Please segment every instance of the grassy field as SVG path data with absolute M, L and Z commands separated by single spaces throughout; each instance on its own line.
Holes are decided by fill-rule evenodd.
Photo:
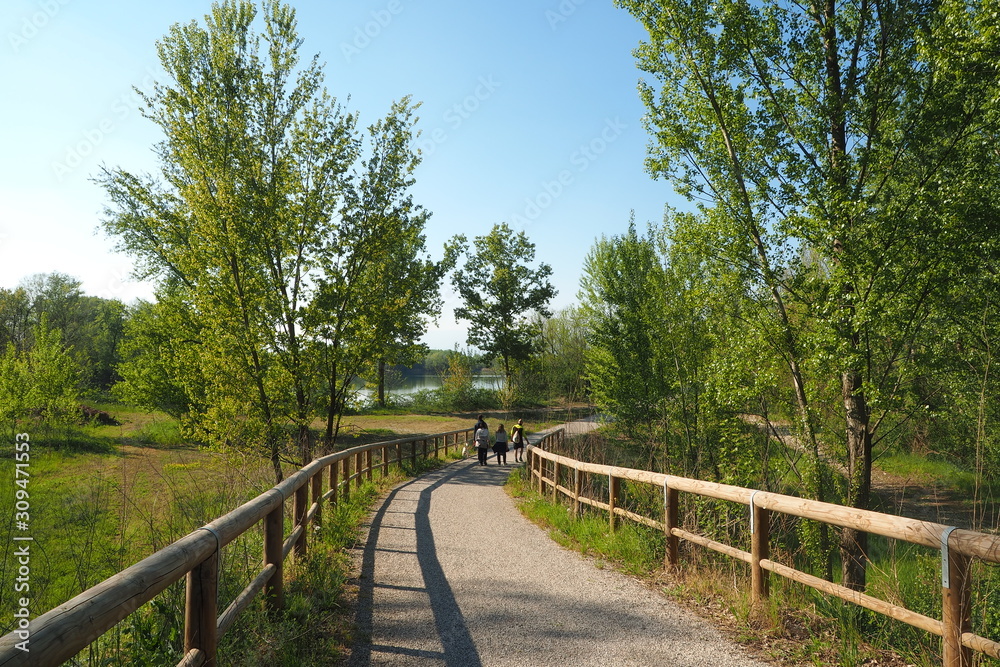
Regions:
M 0 614 L 11 620 L 14 601 L 13 534 L 35 537 L 30 589 L 32 617 L 44 612 L 273 486 L 270 463 L 253 455 L 209 450 L 184 441 L 175 421 L 167 416 L 102 405 L 121 422 L 121 426 L 91 426 L 31 433 L 29 531 L 20 534 L 12 520 L 8 524 L 0 586 Z M 628 524 L 615 535 L 608 535 L 606 518 L 596 515 L 573 523 L 564 508 L 533 496 L 515 474 L 511 488 L 528 516 L 549 529 L 553 538 L 594 558 L 598 567 L 620 567 L 729 628 L 733 636 L 780 664 L 931 665 L 938 654 L 937 641 L 907 627 L 855 611 L 776 577 L 770 604 L 762 608 L 750 603 L 744 565 L 690 552 L 683 572 L 667 573 L 662 568 L 662 534 Z M 323 525 L 323 548 L 312 551 L 308 562 L 290 568 L 288 612 L 278 620 L 251 613 L 226 641 L 229 665 L 330 664 L 350 640 L 348 569 L 344 554 L 374 499 L 396 476 L 355 493 L 340 522 Z M 82 658 L 84 664 L 106 664 L 109 656 L 146 656 L 134 664 L 166 664 L 175 659 L 182 625 L 183 587 L 176 585 L 130 617 Z M 939 559 L 933 554 L 874 539 L 870 592 L 934 617 L 940 613 Z M 969 472 L 948 463 L 911 457 L 895 457 L 878 462 L 881 487 L 902 489 L 904 501 L 912 506 L 917 488 L 950 500 L 958 511 L 968 503 Z M 347 416 L 342 423 L 339 448 L 419 434 L 426 435 L 471 427 L 477 414 L 415 415 L 389 410 L 383 413 Z M 259 535 L 249 535 L 226 549 L 222 597 L 233 596 L 250 579 L 262 557 Z M 580 416 L 579 411 L 524 413 L 528 431 L 537 431 Z M 998 605 L 979 602 L 974 622 L 981 633 L 995 638 L 1000 619 Z M 985 599 L 1000 598 L 997 573 L 979 567 L 976 586 Z M 0 461 L 0 474 L 14 481 L 14 444 L 7 440 Z M 318 639 L 314 649 L 284 644 L 282 637 L 305 633 Z M 13 519 L 15 497 L 10 493 L 0 496 L 0 509 Z M 519 414 L 486 413 L 488 422 L 514 422 Z M 939 516 L 945 510 L 921 500 L 916 505 Z M 889 510 L 896 496 L 884 495 Z
M 274 486 L 273 472 L 268 461 L 251 453 L 209 450 L 184 440 L 174 418 L 113 405 L 94 406 L 113 415 L 121 425 L 50 428 L 19 427 L 30 436 L 27 529 L 22 531 L 14 522 L 16 500 L 12 491 L 0 495 L 0 511 L 7 517 L 3 564 L 0 570 L 0 631 L 13 630 L 13 611 L 21 594 L 15 595 L 16 561 L 13 557 L 14 535 L 33 537 L 29 596 L 31 617 L 37 616 Z M 134 664 L 161 664 L 175 658 L 170 648 L 180 640 L 183 587 L 174 586 L 131 617 L 98 648 L 89 649 L 85 664 L 101 664 L 108 653 L 147 656 Z M 413 435 L 427 435 L 472 427 L 477 414 L 414 415 L 399 411 L 344 417 L 337 449 Z M 230 576 L 223 583 L 223 594 L 235 594 L 255 571 L 261 557 L 260 537 L 249 536 L 227 547 L 223 557 Z M 319 590 L 331 583 L 322 578 L 332 572 L 345 576 L 335 545 L 326 550 L 327 564 L 312 564 L 299 585 Z M 14 440 L 10 436 L 0 446 L 0 472 L 13 490 L 15 473 Z M 526 420 L 529 430 L 539 430 L 562 420 L 563 413 L 545 414 L 545 421 Z M 290 614 L 300 616 L 312 603 L 293 595 Z M 487 413 L 489 422 L 517 420 L 513 414 Z M 258 661 L 233 664 L 276 664 L 265 650 Z M 363 503 L 355 508 L 353 522 L 367 511 Z M 327 611 L 322 612 L 332 626 L 342 624 Z M 350 536 L 334 535 L 332 544 L 343 544 Z M 275 638 L 255 638 L 271 647 Z M 317 442 L 324 425 L 316 422 Z M 289 463 L 286 473 L 295 471 Z M 312 664 L 292 661 L 285 664 Z

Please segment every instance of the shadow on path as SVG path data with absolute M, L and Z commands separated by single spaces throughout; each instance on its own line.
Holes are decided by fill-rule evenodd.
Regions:
M 363 553 L 360 575 L 356 622 L 360 634 L 352 651 L 350 666 L 370 665 L 373 651 L 427 658 L 443 659 L 446 665 L 456 667 L 481 667 L 482 663 L 466 623 L 438 557 L 430 521 L 431 495 L 434 490 L 468 470 L 468 466 L 460 466 L 431 473 L 398 486 L 388 496 L 373 517 Z M 443 653 L 372 644 L 374 588 L 378 585 L 375 579 L 375 557 L 378 550 L 379 536 L 386 514 L 398 494 L 416 484 L 423 484 L 432 475 L 441 475 L 439 479 L 420 491 L 414 518 L 416 537 L 416 554 L 424 584 L 422 592 L 426 593 L 434 616 L 435 627 L 443 649 Z

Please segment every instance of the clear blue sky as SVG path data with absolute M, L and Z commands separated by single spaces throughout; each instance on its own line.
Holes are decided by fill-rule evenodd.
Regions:
M 644 112 L 635 88 L 640 77 L 631 52 L 645 34 L 632 17 L 606 0 L 512 0 L 505 2 L 386 0 L 295 1 L 305 56 L 319 53 L 326 65 L 326 88 L 369 124 L 387 112 L 391 101 L 409 94 L 424 104 L 420 111 L 424 160 L 416 174 L 415 198 L 433 213 L 427 231 L 430 250 L 439 257 L 442 243 L 454 234 L 483 235 L 502 220 L 524 230 L 537 247 L 537 259 L 553 265 L 557 309 L 576 302 L 581 264 L 596 238 L 625 231 L 631 209 L 640 223 L 661 221 L 664 203 L 683 206 L 668 183 L 652 181 L 642 167 L 648 138 L 640 120 Z M 0 108 L 4 155 L 0 170 L 0 286 L 11 288 L 31 273 L 59 271 L 81 279 L 87 293 L 108 298 L 150 298 L 150 287 L 130 280 L 130 259 L 113 252 L 114 241 L 98 230 L 104 194 L 90 180 L 102 163 L 135 171 L 155 171 L 150 147 L 160 138 L 157 128 L 138 114 L 133 86 L 146 90 L 154 79 L 163 80 L 154 45 L 172 24 L 202 18 L 211 5 L 207 0 L 148 3 L 102 0 L 7 0 L 0 22 L 0 75 L 5 98 Z M 424 338 L 433 348 L 464 344 L 464 325 L 453 320 L 454 294 L 446 287 L 446 308 L 440 324 Z

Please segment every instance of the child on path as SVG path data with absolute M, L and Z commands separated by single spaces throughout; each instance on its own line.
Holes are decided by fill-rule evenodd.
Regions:
M 506 465 L 506 455 L 508 451 L 508 445 L 507 434 L 502 423 L 500 424 L 495 435 L 495 443 L 493 448 L 499 465 Z
M 523 419 L 519 419 L 516 425 L 511 428 L 511 438 L 514 450 L 516 462 L 523 462 L 523 457 L 525 440 L 524 435 Z
M 481 421 L 477 426 L 474 437 L 476 443 L 478 454 L 479 465 L 483 466 L 487 465 L 487 459 L 490 442 L 490 434 L 487 426 L 485 422 Z

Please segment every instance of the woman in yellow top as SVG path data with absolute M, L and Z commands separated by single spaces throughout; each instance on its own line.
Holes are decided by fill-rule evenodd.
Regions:
M 524 460 L 523 455 L 525 443 L 524 429 L 523 424 L 523 419 L 519 419 L 516 425 L 512 427 L 510 433 L 515 455 L 515 462 L 520 462 Z

